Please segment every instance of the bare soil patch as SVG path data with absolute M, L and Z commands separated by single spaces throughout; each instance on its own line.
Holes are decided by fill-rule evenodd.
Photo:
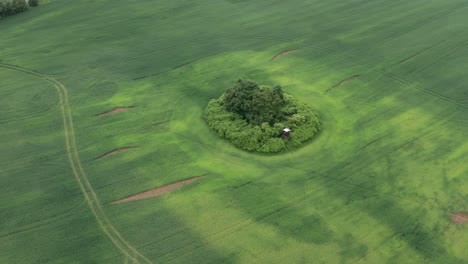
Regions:
M 136 146 L 128 146 L 130 147 L 126 147 L 115 149 L 113 150 L 103 154 L 96 158 L 94 159 L 97 160 L 110 156 L 123 152 L 125 152 L 134 149 L 139 148 Z
M 166 185 L 150 190 L 139 193 L 113 202 L 111 203 L 113 204 L 132 201 L 144 199 L 146 199 L 159 196 L 168 192 L 172 191 L 185 185 L 196 181 L 202 178 L 204 176 L 199 176 L 195 177 L 183 180 L 170 184 Z
M 112 110 L 101 113 L 96 115 L 97 116 L 104 116 L 113 114 L 121 112 L 126 111 L 134 107 L 135 106 L 129 106 L 127 107 L 119 107 L 115 108 Z
M 468 222 L 468 214 L 459 212 L 456 213 L 452 214 L 451 213 L 452 222 L 460 224 L 466 224 L 464 223 Z
M 347 78 L 341 81 L 330 88 L 325 92 L 330 92 L 332 90 L 349 82 L 361 76 L 362 75 L 354 75 L 352 76 Z
M 277 59 L 283 56 L 299 51 L 299 49 L 295 49 L 291 50 L 287 50 L 280 53 L 274 56 L 271 60 L 272 61 Z

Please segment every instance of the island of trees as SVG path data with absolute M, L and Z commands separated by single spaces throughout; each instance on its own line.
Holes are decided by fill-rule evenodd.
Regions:
M 296 148 L 313 137 L 320 129 L 319 116 L 307 105 L 300 103 L 290 95 L 283 92 L 282 88 L 277 85 L 272 87 L 262 86 L 251 80 L 240 79 L 219 98 L 210 101 L 205 110 L 204 117 L 209 126 L 216 131 L 220 137 L 228 140 L 236 146 L 245 150 L 266 153 L 274 153 L 290 148 Z M 292 131 L 284 133 L 285 129 Z

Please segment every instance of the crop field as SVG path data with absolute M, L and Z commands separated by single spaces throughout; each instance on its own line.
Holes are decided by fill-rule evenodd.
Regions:
M 351 263 L 422 263 L 459 264 L 468 263 L 468 3 L 464 0 L 373 0 L 309 0 L 198 0 L 118 1 L 50 0 L 29 11 L 0 20 L 0 263 Z M 218 137 L 201 117 L 210 99 L 217 98 L 241 76 L 269 85 L 280 84 L 283 90 L 309 105 L 321 115 L 322 131 L 301 148 L 274 155 L 249 153 Z

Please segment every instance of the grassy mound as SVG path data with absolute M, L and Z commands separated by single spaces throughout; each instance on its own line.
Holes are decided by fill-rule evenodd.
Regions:
M 320 123 L 318 115 L 308 105 L 298 103 L 293 96 L 283 93 L 281 87 L 277 86 L 271 88 L 265 86 L 261 87 L 251 80 L 239 79 L 233 87 L 229 89 L 220 97 L 210 101 L 205 110 L 205 119 L 210 127 L 214 129 L 220 137 L 228 140 L 241 149 L 266 153 L 272 153 L 279 152 L 287 148 L 298 147 L 304 142 L 313 137 L 320 129 Z M 286 136 L 282 133 L 284 128 L 289 128 L 293 131 Z

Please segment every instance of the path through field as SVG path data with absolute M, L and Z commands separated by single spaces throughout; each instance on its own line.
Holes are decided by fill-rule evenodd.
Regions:
M 103 231 L 116 247 L 129 258 L 139 263 L 153 263 L 144 256 L 125 239 L 112 224 L 103 209 L 98 197 L 89 181 L 80 161 L 78 153 L 75 139 L 73 123 L 67 90 L 65 86 L 60 82 L 53 78 L 31 70 L 23 68 L 18 66 L 0 63 L 0 67 L 22 72 L 37 77 L 42 80 L 49 82 L 56 90 L 59 97 L 60 106 L 62 114 L 65 139 L 65 143 L 71 168 L 78 184 L 89 207 Z

